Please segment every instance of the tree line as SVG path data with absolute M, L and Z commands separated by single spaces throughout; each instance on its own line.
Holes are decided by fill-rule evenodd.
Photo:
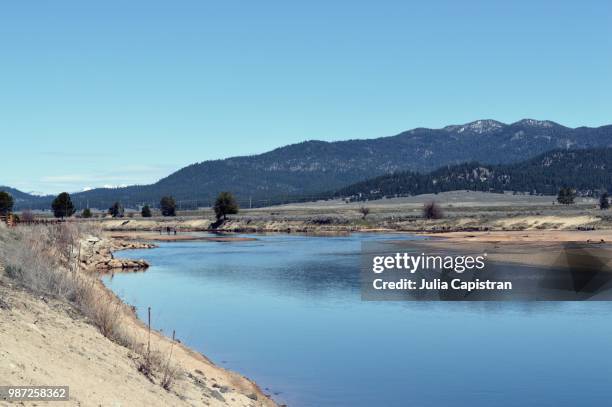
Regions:
M 239 206 L 233 194 L 229 192 L 222 192 L 218 194 L 213 207 L 217 221 L 226 220 L 228 215 L 237 214 L 239 210 Z M 66 192 L 62 192 L 55 197 L 50 205 L 55 218 L 68 218 L 72 216 L 76 213 L 76 209 L 72 201 L 70 194 Z M 167 217 L 176 216 L 176 200 L 171 196 L 163 196 L 160 201 L 160 212 L 162 216 Z M 0 216 L 6 216 L 12 213 L 14 205 L 14 200 L 10 193 L 4 191 L 0 191 Z M 121 202 L 117 201 L 108 209 L 108 213 L 113 217 L 125 217 L 125 209 Z M 141 216 L 147 218 L 153 216 L 151 208 L 147 203 L 141 209 Z M 94 215 L 89 208 L 85 208 L 81 213 L 81 217 L 86 218 L 90 218 Z
M 578 196 L 598 196 L 612 189 L 612 148 L 583 150 L 555 150 L 521 163 L 502 165 L 485 165 L 475 162 L 443 167 L 429 173 L 401 172 L 380 176 L 347 186 L 329 196 L 343 198 L 355 201 L 362 201 L 386 198 L 434 193 L 456 190 L 468 190 L 490 192 L 512 191 L 519 193 L 546 195 L 558 194 L 562 189 L 570 188 Z M 571 200 L 566 189 L 561 200 Z

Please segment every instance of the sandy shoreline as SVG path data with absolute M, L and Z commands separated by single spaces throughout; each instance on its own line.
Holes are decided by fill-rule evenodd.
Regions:
M 530 230 L 526 231 L 492 231 L 472 232 L 418 233 L 430 237 L 443 238 L 447 240 L 467 242 L 488 242 L 490 243 L 499 242 L 544 243 L 574 242 L 587 243 L 591 243 L 612 242 L 612 230 L 591 230 L 587 231 L 579 230 Z
M 487 253 L 489 260 L 498 262 L 519 264 L 524 266 L 559 267 L 567 267 L 565 257 L 568 252 L 573 253 L 577 252 L 597 258 L 612 268 L 612 230 L 594 231 L 568 230 L 564 231 L 534 230 L 532 231 L 510 231 L 431 233 L 421 233 L 420 235 L 430 237 L 434 239 L 416 242 L 404 242 L 408 246 L 415 247 L 419 246 L 426 250 L 454 250 L 473 253 Z
M 203 355 L 180 343 L 181 332 L 177 333 L 176 342 L 159 332 L 151 331 L 150 346 L 153 355 L 159 355 L 161 368 L 169 363 L 180 371 L 167 391 L 161 384 L 161 371 L 147 376 L 139 371 L 142 361 L 142 353 L 136 353 L 131 347 L 109 339 L 71 303 L 64 299 L 33 292 L 17 283 L 6 275 L 4 266 L 0 260 L 0 374 L 4 385 L 68 385 L 70 389 L 70 402 L 53 402 L 57 406 L 107 406 L 114 405 L 137 406 L 193 406 L 272 407 L 278 405 L 252 381 L 239 374 L 217 366 Z M 152 247 L 146 243 L 121 241 L 104 236 L 97 238 L 90 236 L 82 240 L 82 245 L 95 247 L 95 251 L 83 248 L 79 260 L 82 267 L 81 273 L 96 273 L 95 264 L 112 259 L 112 251 L 122 249 Z M 101 302 L 111 301 L 117 305 L 114 312 L 121 322 L 121 327 L 135 343 L 146 344 L 149 336 L 147 326 L 136 317 L 134 310 L 128 305 L 123 303 L 96 277 L 91 280 Z M 0 244 L 7 238 L 6 229 L 0 228 Z M 0 405 L 8 406 L 7 402 L 0 401 Z
M 204 385 L 200 380 L 208 378 L 214 383 L 210 384 L 213 389 L 214 398 L 219 401 L 228 402 L 227 405 L 277 406 L 275 402 L 259 388 L 255 382 L 239 374 L 216 365 L 204 355 L 178 342 L 174 342 L 175 349 L 173 355 L 177 359 L 177 363 L 184 369 L 191 372 L 189 377 L 200 387 Z M 200 240 L 209 241 L 247 241 L 255 239 L 229 237 L 210 238 L 188 235 L 162 235 L 141 233 L 134 235 L 121 235 L 107 234 L 109 238 L 108 242 L 111 248 L 109 252 L 110 256 L 114 251 L 147 248 L 155 248 L 154 241 L 196 241 Z M 127 319 L 132 329 L 143 342 L 148 339 L 148 329 L 144 321 L 140 320 L 134 312 L 129 312 Z M 173 341 L 163 333 L 152 330 L 153 339 L 152 340 L 153 346 L 162 347 L 169 347 Z M 99 281 L 102 289 L 110 295 L 116 295 Z M 144 241 L 144 244 L 133 244 L 133 240 Z M 233 403 L 240 399 L 239 403 Z

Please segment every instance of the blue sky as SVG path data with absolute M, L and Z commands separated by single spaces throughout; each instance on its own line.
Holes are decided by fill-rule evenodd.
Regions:
M 4 2 L 0 8 L 0 183 L 31 191 L 51 193 L 101 186 L 152 182 L 185 165 L 209 159 L 264 152 L 275 147 L 308 139 L 335 140 L 387 136 L 415 127 L 439 127 L 488 117 L 509 123 L 526 117 L 553 120 L 569 126 L 596 126 L 612 123 L 612 2 L 608 1 L 312 1 L 113 1 L 95 2 L 51 0 Z

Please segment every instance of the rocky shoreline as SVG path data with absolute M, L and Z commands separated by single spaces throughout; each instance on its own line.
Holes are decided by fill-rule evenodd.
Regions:
M 114 251 L 134 249 L 147 249 L 157 247 L 154 244 L 145 242 L 120 240 L 107 237 L 101 238 L 93 236 L 89 236 L 81 241 L 79 259 L 79 263 L 82 268 L 86 270 L 93 270 L 101 272 L 106 272 L 124 270 L 136 271 L 140 270 L 144 270 L 149 267 L 149 263 L 142 259 L 116 259 L 113 254 Z

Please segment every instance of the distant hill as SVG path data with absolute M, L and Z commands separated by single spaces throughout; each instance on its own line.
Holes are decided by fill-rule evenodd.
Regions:
M 308 141 L 279 148 L 263 154 L 201 162 L 183 168 L 153 184 L 113 189 L 98 189 L 72 194 L 77 207 L 83 207 L 88 201 L 91 207 L 106 208 L 118 200 L 129 206 L 145 203 L 157 205 L 161 196 L 171 194 L 185 207 L 209 205 L 219 191 L 228 190 L 236 194 L 242 206 L 248 206 L 250 198 L 255 206 L 281 202 L 286 197 L 307 196 L 333 190 L 375 176 L 408 170 L 421 172 L 433 170 L 442 166 L 474 161 L 490 164 L 501 164 L 521 161 L 554 149 L 580 149 L 596 147 L 612 147 L 612 126 L 569 128 L 550 121 L 540 121 L 528 119 L 511 124 L 506 124 L 491 120 L 479 120 L 468 124 L 447 126 L 441 129 L 417 128 L 394 136 L 365 140 L 352 140 L 332 142 Z M 27 203 L 33 207 L 49 207 L 50 198 L 37 198 Z
M 513 191 L 540 194 L 557 194 L 560 188 L 565 186 L 574 188 L 583 196 L 597 196 L 602 189 L 612 191 L 612 147 L 580 150 L 554 150 L 520 163 L 497 165 L 480 164 L 475 162 L 443 167 L 427 174 L 412 172 L 401 172 L 377 177 L 351 185 L 341 189 L 332 195 L 336 197 L 346 197 L 356 200 L 369 200 L 390 197 L 442 192 L 456 190 L 490 191 L 494 192 Z
M 0 186 L 0 191 L 8 192 L 13 198 L 15 202 L 16 203 L 27 202 L 38 199 L 40 197 L 23 192 L 14 188 L 13 188 L 6 186 Z

